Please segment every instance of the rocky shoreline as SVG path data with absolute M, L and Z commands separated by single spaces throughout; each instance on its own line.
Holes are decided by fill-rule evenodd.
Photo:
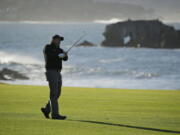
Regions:
M 6 68 L 3 68 L 0 72 L 0 80 L 5 80 L 3 81 L 12 80 L 27 80 L 30 78 L 21 73 L 17 71 Z
M 170 48 L 168 49 L 180 48 L 180 30 L 175 30 L 175 28 L 162 23 L 161 21 L 157 20 L 135 20 L 137 21 L 132 20 L 128 20 L 123 22 L 119 22 L 114 24 L 107 25 L 104 33 L 103 34 L 105 38 L 106 39 L 102 42 L 101 46 L 106 47 L 124 47 L 151 48 Z

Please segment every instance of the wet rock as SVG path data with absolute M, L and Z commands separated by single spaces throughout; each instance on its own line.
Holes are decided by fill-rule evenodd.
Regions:
M 141 48 L 139 47 L 156 48 L 180 48 L 180 32 L 179 30 L 175 30 L 174 27 L 170 26 L 167 25 L 158 20 L 139 20 L 135 21 L 131 20 L 127 20 L 127 21 L 115 23 L 116 24 L 111 24 L 106 26 L 106 30 L 103 34 L 105 38 L 101 45 L 103 46 L 110 47 L 136 47 Z
M 97 46 L 91 42 L 90 42 L 86 40 L 81 43 L 76 46 L 78 47 L 82 46 L 85 47 L 92 47 Z
M 5 68 L 3 68 L 0 72 L 0 80 L 18 80 L 16 79 L 21 80 L 25 80 L 30 79 L 24 75 L 23 74 L 13 70 Z

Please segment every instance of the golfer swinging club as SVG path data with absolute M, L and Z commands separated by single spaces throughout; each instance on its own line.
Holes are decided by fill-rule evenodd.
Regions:
M 61 93 L 62 79 L 61 75 L 62 65 L 62 60 L 65 61 L 69 60 L 68 59 L 68 56 L 66 52 L 65 52 L 60 48 L 60 44 L 64 39 L 64 38 L 58 35 L 56 35 L 52 37 L 52 41 L 51 44 L 46 45 L 43 52 L 44 54 L 45 62 L 46 74 L 46 78 L 49 84 L 50 94 L 50 98 L 48 102 L 45 107 L 41 108 L 41 110 L 45 118 L 49 118 L 49 114 L 51 113 L 51 118 L 54 119 L 62 120 L 66 119 L 66 116 L 64 116 L 60 115 L 58 107 L 58 98 L 60 97 Z

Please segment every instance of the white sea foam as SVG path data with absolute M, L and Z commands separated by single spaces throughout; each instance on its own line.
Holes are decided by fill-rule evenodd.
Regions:
M 95 20 L 94 22 L 96 23 L 109 24 L 118 22 L 123 21 L 124 21 L 124 19 L 116 18 L 112 18 L 108 20 Z
M 12 63 L 27 64 L 42 64 L 42 61 L 40 61 L 36 59 L 26 55 L 13 54 L 1 51 L 0 52 L 0 63 L 3 64 Z
M 70 78 L 64 77 L 63 80 L 63 86 L 70 87 L 82 87 L 101 88 L 106 88 L 129 89 L 133 89 L 158 90 L 179 90 L 179 87 L 175 84 L 179 83 L 180 85 L 180 81 L 179 80 L 175 81 L 170 80 L 161 80 L 157 79 L 147 80 L 138 80 L 120 79 L 104 78 L 93 78 L 89 77 L 85 78 Z M 13 84 L 17 84 L 32 85 L 39 85 L 48 86 L 48 82 L 44 79 L 38 80 L 40 79 L 36 79 L 32 80 L 26 80 L 8 81 L 1 81 L 1 82 Z M 168 83 L 166 82 L 168 81 Z

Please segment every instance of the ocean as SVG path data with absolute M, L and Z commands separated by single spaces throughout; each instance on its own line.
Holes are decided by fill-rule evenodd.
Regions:
M 159 49 L 137 48 L 105 48 L 100 46 L 100 44 L 104 39 L 103 34 L 106 24 L 94 23 L 41 23 L 18 23 L 0 22 L 0 70 L 6 68 L 14 70 L 24 74 L 30 78 L 29 80 L 0 81 L 1 82 L 15 84 L 38 85 L 48 85 L 44 73 L 45 72 L 44 65 L 43 49 L 46 44 L 50 43 L 52 35 L 59 34 L 65 37 L 65 40 L 61 46 L 66 51 L 85 31 L 88 35 L 83 39 L 89 41 L 97 45 L 97 47 L 74 47 L 69 54 L 69 60 L 63 63 L 63 68 L 62 72 L 63 78 L 63 86 L 87 87 L 106 88 L 138 89 L 158 89 L 165 90 L 169 89 L 173 90 L 180 89 L 180 49 Z M 180 25 L 176 24 L 176 29 L 180 29 Z

